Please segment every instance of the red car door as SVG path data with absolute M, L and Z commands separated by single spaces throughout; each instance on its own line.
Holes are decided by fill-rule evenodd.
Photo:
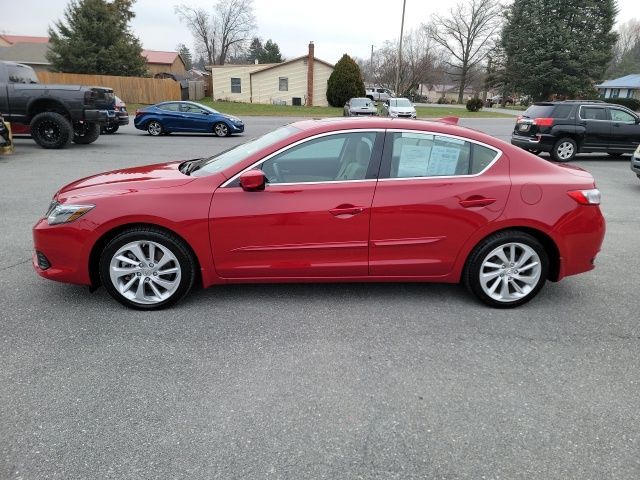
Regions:
M 380 177 L 372 207 L 370 246 L 370 274 L 374 276 L 443 276 L 450 272 L 461 248 L 473 232 L 497 218 L 503 210 L 510 190 L 508 160 L 493 148 L 446 135 L 409 132 L 389 132 L 386 139 Z
M 348 133 L 337 133 L 306 140 L 260 162 L 252 168 L 261 168 L 269 180 L 263 191 L 244 192 L 237 180 L 232 180 L 215 191 L 211 208 L 211 228 L 212 248 L 216 270 L 222 278 L 296 278 L 350 276 L 366 276 L 368 272 L 368 246 L 370 211 L 381 154 L 382 132 L 361 131 Z

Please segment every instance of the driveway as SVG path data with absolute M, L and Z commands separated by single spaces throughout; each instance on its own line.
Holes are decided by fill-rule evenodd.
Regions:
M 638 248 L 640 182 L 629 169 L 629 160 L 590 155 L 573 162 L 593 173 L 601 190 L 608 231 L 595 271 L 548 285 L 534 301 L 516 310 L 492 310 L 479 304 L 459 286 L 427 284 L 325 285 L 235 285 L 197 291 L 174 308 L 156 313 L 129 311 L 115 302 L 101 289 L 92 294 L 85 288 L 41 280 L 30 266 L 32 224 L 43 214 L 55 190 L 72 179 L 110 169 L 213 154 L 289 121 L 281 118 L 246 118 L 247 135 L 220 139 L 196 134 L 152 138 L 130 126 L 91 145 L 47 152 L 27 139 L 16 140 L 16 154 L 0 158 L 0 478 L 5 479 L 467 479 L 640 479 L 640 328 L 638 322 Z M 508 140 L 513 120 L 464 120 L 460 123 Z

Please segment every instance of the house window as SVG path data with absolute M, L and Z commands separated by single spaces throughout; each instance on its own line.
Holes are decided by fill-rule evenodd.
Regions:
M 279 77 L 279 91 L 288 91 L 288 77 Z
M 231 93 L 241 93 L 241 79 L 239 78 L 232 77 L 231 80 Z
M 611 90 L 611 93 L 610 98 L 617 98 L 619 97 L 620 89 L 616 88 L 615 88 Z

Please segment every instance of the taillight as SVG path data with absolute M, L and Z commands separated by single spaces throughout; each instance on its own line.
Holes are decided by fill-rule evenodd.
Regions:
M 541 118 L 535 118 L 533 122 L 535 125 L 540 126 L 552 126 L 553 124 L 553 118 L 543 117 L 539 117 Z
M 520 121 L 520 120 L 525 117 L 522 115 L 518 115 L 516 119 L 516 123 Z
M 144 112 L 141 110 L 137 109 L 135 112 L 135 116 L 141 115 Z
M 95 101 L 96 97 L 96 93 L 95 92 L 91 90 L 87 90 L 84 94 L 84 104 L 87 105 L 93 105 Z
M 567 192 L 569 196 L 573 198 L 576 202 L 582 205 L 599 205 L 601 200 L 601 194 L 598 188 L 583 190 L 576 190 Z

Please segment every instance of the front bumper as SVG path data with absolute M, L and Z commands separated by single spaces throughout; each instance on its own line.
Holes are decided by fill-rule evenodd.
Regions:
M 238 124 L 230 122 L 229 125 L 229 127 L 232 133 L 240 133 L 244 132 L 244 124 Z
M 526 150 L 534 150 L 546 152 L 550 152 L 552 149 L 556 139 L 553 136 L 549 135 L 540 134 L 534 137 L 529 137 L 520 135 L 512 134 L 511 140 L 511 144 Z
M 88 236 L 90 232 L 86 227 L 90 224 L 85 224 L 82 218 L 70 225 L 49 225 L 46 218 L 41 218 L 33 228 L 34 253 L 32 259 L 34 268 L 38 275 L 51 280 L 82 285 L 90 285 L 91 281 L 89 273 L 89 259 L 91 240 Z M 46 263 L 42 261 L 46 258 Z

